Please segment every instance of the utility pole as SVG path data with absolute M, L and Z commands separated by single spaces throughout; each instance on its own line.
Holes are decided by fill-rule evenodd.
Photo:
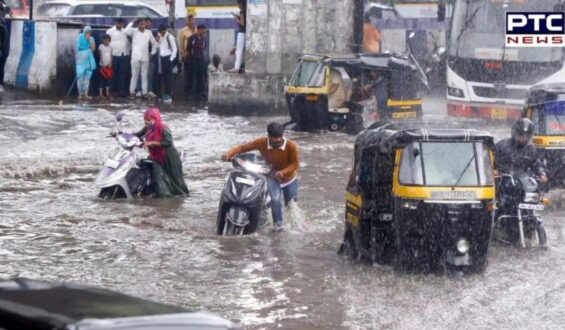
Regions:
M 174 32 L 175 28 L 175 22 L 176 24 L 175 14 L 176 0 L 165 0 L 166 2 L 169 1 L 169 25 L 170 27 Z

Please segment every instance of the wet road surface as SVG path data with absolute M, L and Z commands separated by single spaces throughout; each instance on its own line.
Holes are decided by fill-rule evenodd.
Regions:
M 217 117 L 201 110 L 184 107 L 163 110 L 165 120 L 172 129 L 176 146 L 187 149 L 190 158 L 183 169 L 192 197 L 183 199 L 108 202 L 97 199 L 93 180 L 101 165 L 117 145 L 106 137 L 117 111 L 124 110 L 127 126 L 132 130 L 141 128 L 144 105 L 97 104 L 60 106 L 48 101 L 4 101 L 0 111 L 0 277 L 16 276 L 99 286 L 195 310 L 208 310 L 239 322 L 251 329 L 281 328 L 285 329 L 464 328 L 561 328 L 565 322 L 565 248 L 562 208 L 544 212 L 549 248 L 545 250 L 493 246 L 485 274 L 463 278 L 428 275 L 404 275 L 393 272 L 391 268 L 348 263 L 336 256 L 343 230 L 344 190 L 352 161 L 354 137 L 332 133 L 324 134 L 288 133 L 300 146 L 300 210 L 287 213 L 285 232 L 274 234 L 268 226 L 249 238 L 221 238 L 214 236 L 216 213 L 221 189 L 230 166 L 219 161 L 219 156 L 232 145 L 263 135 L 266 125 L 272 118 Z M 509 131 L 508 126 L 477 121 L 454 122 L 445 115 L 445 104 L 440 100 L 427 100 L 425 119 L 430 127 L 486 128 L 499 138 Z

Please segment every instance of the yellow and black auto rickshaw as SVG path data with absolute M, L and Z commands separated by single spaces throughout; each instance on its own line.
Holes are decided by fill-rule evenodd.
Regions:
M 486 268 L 489 245 L 492 230 L 495 189 L 493 173 L 493 138 L 489 133 L 475 130 L 451 129 L 401 129 L 395 124 L 389 124 L 376 128 L 370 128 L 358 135 L 355 146 L 355 160 L 346 195 L 346 217 L 343 243 L 339 253 L 353 259 L 364 258 L 383 264 L 392 264 L 399 270 L 437 271 L 442 269 L 459 272 L 481 272 Z
M 360 103 L 374 97 L 376 105 L 369 111 L 377 113 L 380 119 L 384 117 L 395 120 L 422 117 L 422 104 L 421 91 L 427 88 L 427 78 L 410 57 L 399 54 L 378 54 L 370 55 L 350 54 L 333 56 L 327 55 L 306 55 L 302 57 L 298 66 L 285 88 L 286 98 L 291 120 L 296 125 L 295 129 L 301 131 L 329 130 L 334 131 L 343 130 L 356 135 L 363 127 L 363 107 Z
M 535 127 L 533 142 L 539 151 L 548 173 L 549 184 L 549 188 L 565 188 L 565 153 L 565 84 L 553 84 L 549 85 L 541 85 L 532 87 L 528 94 L 524 111 L 522 116 L 534 121 Z

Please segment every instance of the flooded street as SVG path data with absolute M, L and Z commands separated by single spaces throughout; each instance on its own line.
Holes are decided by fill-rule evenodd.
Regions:
M 297 142 L 301 158 L 299 202 L 301 210 L 285 217 L 285 232 L 274 234 L 268 227 L 249 237 L 223 238 L 215 236 L 216 214 L 221 190 L 231 166 L 219 160 L 222 153 L 234 145 L 265 134 L 265 127 L 273 118 L 251 117 L 221 117 L 209 114 L 204 110 L 179 107 L 162 109 L 164 121 L 172 128 L 176 146 L 188 150 L 189 158 L 184 170 L 191 197 L 186 199 L 146 200 L 110 202 L 99 200 L 93 182 L 98 170 L 117 145 L 114 139 L 106 138 L 118 111 L 124 110 L 126 127 L 133 131 L 142 128 L 144 105 L 94 104 L 86 106 L 72 105 L 59 106 L 49 101 L 5 101 L 0 107 L 0 262 L 0 277 L 23 277 L 98 286 L 196 310 L 207 310 L 241 323 L 249 329 L 280 328 L 284 329 L 471 328 L 561 328 L 565 322 L 565 245 L 562 209 L 545 211 L 544 216 L 549 245 L 548 250 L 525 250 L 497 245 L 492 247 L 488 267 L 485 274 L 463 278 L 428 275 L 401 275 L 388 268 L 344 262 L 336 253 L 342 238 L 344 220 L 344 190 L 352 162 L 354 137 L 338 133 L 314 134 L 290 132 L 288 136 Z M 510 134 L 509 125 L 487 125 L 482 121 L 453 122 L 447 115 L 442 100 L 427 100 L 425 119 L 430 127 L 484 128 L 492 132 L 497 140 Z

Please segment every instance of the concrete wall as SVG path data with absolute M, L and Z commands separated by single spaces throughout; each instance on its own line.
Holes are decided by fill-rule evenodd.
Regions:
M 230 115 L 264 115 L 285 114 L 287 110 L 286 104 L 284 100 L 284 93 L 283 89 L 284 85 L 283 78 L 279 75 L 247 74 L 238 74 L 217 73 L 209 75 L 209 110 L 215 113 Z
M 324 0 L 250 0 L 248 6 L 246 51 L 245 60 L 247 72 L 262 74 L 279 74 L 290 75 L 295 68 L 299 55 L 305 52 L 322 53 L 348 52 L 352 42 L 353 30 L 353 0 L 328 1 Z
M 23 89 L 40 92 L 47 92 L 51 90 L 54 84 L 56 76 L 56 63 L 57 45 L 54 41 L 57 37 L 57 24 L 53 22 L 12 21 L 10 40 L 10 50 L 5 69 L 5 82 L 7 85 L 16 86 Z

